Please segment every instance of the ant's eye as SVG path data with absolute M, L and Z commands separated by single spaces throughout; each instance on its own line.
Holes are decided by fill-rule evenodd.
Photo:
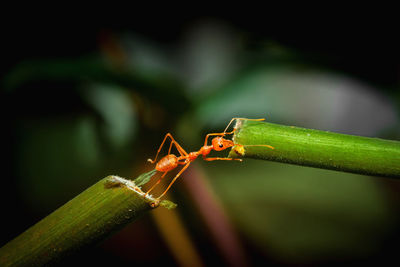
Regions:
M 222 148 L 223 146 L 223 144 L 219 144 L 219 147 Z

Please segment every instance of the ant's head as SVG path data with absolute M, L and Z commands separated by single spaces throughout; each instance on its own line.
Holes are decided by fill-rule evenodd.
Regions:
M 212 139 L 212 142 L 213 150 L 217 151 L 221 151 L 223 150 L 231 147 L 235 145 L 234 144 L 233 141 L 225 139 L 222 137 L 216 137 Z

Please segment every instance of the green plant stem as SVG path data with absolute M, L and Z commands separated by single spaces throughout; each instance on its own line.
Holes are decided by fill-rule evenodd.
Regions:
M 265 122 L 243 121 L 238 121 L 233 139 L 235 143 L 244 145 L 244 151 L 240 151 L 240 146 L 233 147 L 229 155 L 231 157 L 242 157 L 268 160 L 334 170 L 367 175 L 392 177 L 395 178 L 400 178 L 400 142 L 375 138 L 369 138 L 301 128 L 290 126 L 284 126 Z M 266 147 L 246 146 L 247 145 L 271 145 L 276 149 L 270 149 Z
M 158 202 L 149 197 L 144 198 L 143 192 L 131 181 L 115 176 L 108 176 L 95 184 L 71 200 L 1 248 L 0 249 L 0 266 L 40 266 L 51 263 L 72 252 L 83 248 L 101 240 L 108 236 L 113 232 L 132 222 L 152 208 L 157 206 Z M 143 175 L 152 176 L 155 171 L 152 171 Z

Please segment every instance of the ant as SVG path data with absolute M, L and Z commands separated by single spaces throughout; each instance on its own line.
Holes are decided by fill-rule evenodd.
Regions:
M 238 120 L 263 121 L 263 119 L 232 118 L 223 133 L 210 133 L 206 135 L 204 144 L 198 151 L 187 153 L 174 139 L 170 133 L 167 133 L 158 150 L 154 160 L 148 159 L 151 164 L 155 163 L 160 152 L 164 144 L 168 137 L 172 140 L 171 141 L 167 155 L 160 159 L 157 163 L 155 169 L 163 174 L 153 186 L 146 192 L 145 196 L 151 192 L 160 182 L 164 178 L 166 174 L 180 165 L 184 165 L 184 166 L 170 183 L 166 189 L 157 199 L 159 199 L 164 196 L 169 189 L 176 180 L 189 166 L 198 156 L 202 155 L 205 161 L 224 160 L 234 160 L 241 161 L 243 159 L 214 157 L 207 157 L 212 150 L 221 151 L 234 146 L 242 146 L 244 145 L 236 144 L 230 140 L 223 138 L 227 135 L 233 134 L 236 130 L 235 128 L 230 132 L 226 132 L 233 121 Z M 175 146 L 180 155 L 179 157 L 171 153 L 172 145 L 176 145 Z M 211 145 L 207 145 L 209 136 L 216 136 L 211 141 Z M 262 146 L 274 149 L 274 147 L 267 145 L 250 145 L 253 146 Z

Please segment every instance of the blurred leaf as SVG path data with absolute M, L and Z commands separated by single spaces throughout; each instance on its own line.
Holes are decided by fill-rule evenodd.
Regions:
M 231 164 L 229 170 L 221 166 L 208 166 L 207 169 L 213 179 L 209 180 L 225 203 L 230 213 L 240 228 L 244 232 L 257 244 L 263 249 L 267 249 L 269 253 L 286 261 L 316 260 L 330 255 L 334 257 L 355 257 L 373 252 L 377 250 L 390 230 L 394 225 L 394 211 L 389 208 L 385 195 L 375 180 L 369 177 L 274 163 L 268 163 L 252 161 L 247 161 L 242 164 Z
M 158 72 L 153 72 L 146 70 L 118 69 L 108 64 L 99 57 L 77 59 L 71 60 L 47 60 L 27 61 L 18 65 L 9 73 L 5 77 L 3 81 L 4 88 L 8 91 L 15 90 L 27 83 L 38 81 L 79 82 L 79 83 L 94 82 L 108 84 L 133 90 L 153 101 L 157 102 L 171 112 L 178 113 L 189 106 L 189 103 L 182 86 L 180 82 L 176 79 L 167 74 Z
M 141 38 L 141 37 L 129 34 L 124 34 L 126 35 L 121 36 L 120 42 L 123 48 L 123 50 L 126 56 L 127 65 L 129 65 L 129 68 L 135 70 L 140 71 L 146 73 L 163 73 L 172 77 L 176 77 L 179 73 L 176 66 L 174 63 L 176 60 L 174 52 L 170 47 L 163 46 L 162 44 L 153 42 L 147 39 Z
M 23 196 L 33 209 L 43 212 L 48 212 L 55 208 L 78 193 L 86 187 L 88 183 L 94 182 L 103 163 L 103 157 L 101 156 L 96 132 L 95 122 L 93 118 L 88 116 L 77 119 L 48 119 L 39 121 L 21 126 L 18 133 L 20 138 L 18 148 L 18 156 L 17 167 L 20 179 L 18 182 L 20 189 L 24 194 Z
M 239 35 L 231 29 L 228 25 L 221 23 L 221 21 L 209 21 L 206 23 L 195 25 L 190 30 L 190 34 L 186 35 L 181 48 L 179 49 L 180 55 L 179 59 L 182 66 L 180 72 L 181 78 L 187 85 L 190 96 L 195 97 L 206 92 L 209 93 L 228 79 L 240 65 L 238 59 L 242 41 Z
M 133 103 L 130 98 L 128 91 L 116 86 L 109 86 L 102 84 L 96 84 L 87 87 L 83 92 L 87 100 L 102 117 L 104 122 L 102 129 L 105 133 L 105 135 L 110 143 L 111 143 L 114 150 L 118 150 L 127 145 L 129 141 L 131 141 L 137 130 L 136 122 L 137 120 L 134 108 L 132 107 Z
M 233 117 L 240 117 L 257 118 L 264 117 L 269 121 L 320 129 L 358 135 L 373 136 L 385 129 L 396 125 L 398 117 L 394 106 L 389 98 L 379 93 L 372 87 L 352 78 L 332 72 L 316 70 L 308 67 L 291 64 L 267 64 L 263 66 L 248 69 L 245 73 L 237 74 L 237 78 L 224 86 L 217 92 L 205 98 L 198 98 L 195 111 L 195 115 L 201 125 L 210 128 L 216 128 L 226 123 Z

